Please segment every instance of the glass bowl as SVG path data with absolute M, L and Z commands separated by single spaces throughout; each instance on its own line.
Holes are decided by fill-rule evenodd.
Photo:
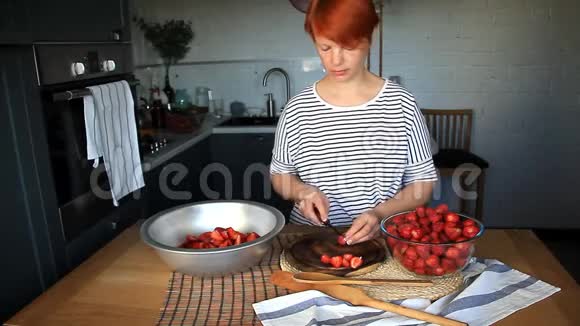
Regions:
M 438 278 L 462 270 L 469 262 L 474 252 L 475 242 L 480 238 L 484 231 L 484 225 L 477 220 L 465 215 L 446 211 L 437 217 L 434 209 L 427 209 L 434 218 L 430 219 L 423 211 L 423 217 L 419 217 L 416 210 L 396 214 L 382 219 L 380 226 L 382 234 L 386 240 L 388 249 L 391 255 L 399 265 L 412 274 L 424 278 Z M 446 224 L 445 220 L 448 213 L 455 214 L 460 219 L 456 222 L 450 222 Z M 464 235 L 464 228 L 468 229 L 466 232 L 467 236 Z M 460 236 L 456 235 L 460 231 Z

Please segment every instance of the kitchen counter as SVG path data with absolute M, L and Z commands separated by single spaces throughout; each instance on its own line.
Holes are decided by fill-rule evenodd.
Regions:
M 160 311 L 166 292 L 171 273 L 152 249 L 141 242 L 137 224 L 128 229 L 119 236 L 8 321 L 5 325 L 100 325 L 154 325 L 158 320 Z M 488 230 L 478 243 L 476 255 L 482 257 L 496 258 L 517 269 L 561 288 L 560 292 L 525 309 L 519 311 L 498 322 L 497 325 L 580 325 L 580 311 L 577 307 L 580 300 L 580 289 L 578 285 L 540 241 L 530 230 Z M 284 228 L 284 233 L 302 233 L 317 230 L 313 227 L 289 225 Z
M 218 118 L 208 115 L 201 124 L 200 128 L 191 134 L 183 133 L 166 133 L 170 143 L 156 153 L 152 154 L 145 154 L 142 162 L 143 172 L 147 172 L 159 166 L 205 139 L 212 134 L 230 134 L 243 133 L 247 134 L 264 133 L 275 133 L 276 126 L 220 126 L 220 124 L 228 120 L 229 117 Z

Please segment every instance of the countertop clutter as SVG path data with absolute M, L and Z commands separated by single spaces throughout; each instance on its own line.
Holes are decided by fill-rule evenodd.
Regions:
M 171 272 L 150 247 L 146 246 L 139 238 L 139 225 L 134 225 L 128 229 L 8 321 L 5 325 L 41 325 L 45 326 L 58 325 L 153 325 L 159 320 L 171 276 Z M 501 320 L 497 325 L 578 325 L 580 321 L 580 312 L 577 308 L 577 304 L 580 300 L 580 290 L 577 284 L 542 243 L 530 230 L 488 230 L 478 243 L 476 256 L 495 258 L 521 271 L 561 288 L 561 291 L 535 304 L 530 308 L 523 309 Z M 287 225 L 281 233 L 286 234 L 316 232 L 319 228 L 306 226 Z M 244 286 L 251 287 L 251 283 L 247 282 Z
M 269 121 L 265 124 L 249 124 L 237 123 L 236 118 L 228 117 L 217 117 L 209 114 L 205 116 L 198 129 L 197 127 L 192 133 L 161 132 L 157 137 L 167 140 L 165 145 L 157 151 L 153 153 L 144 153 L 143 162 L 144 173 L 149 171 L 160 165 L 198 143 L 204 140 L 212 134 L 237 134 L 241 133 L 246 134 L 275 133 L 276 127 L 275 120 Z

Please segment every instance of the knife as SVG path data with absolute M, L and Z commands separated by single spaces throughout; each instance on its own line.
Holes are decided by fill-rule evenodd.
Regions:
M 331 228 L 337 235 L 342 236 L 344 235 L 339 231 L 330 223 L 330 219 L 328 217 L 326 221 L 322 221 L 321 215 L 319 211 L 315 205 L 313 208 L 315 213 L 322 224 L 326 226 Z

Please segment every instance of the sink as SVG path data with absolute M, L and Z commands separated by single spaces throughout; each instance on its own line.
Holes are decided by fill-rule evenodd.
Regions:
M 279 119 L 279 117 L 233 117 L 228 120 L 223 122 L 218 126 L 276 126 Z

